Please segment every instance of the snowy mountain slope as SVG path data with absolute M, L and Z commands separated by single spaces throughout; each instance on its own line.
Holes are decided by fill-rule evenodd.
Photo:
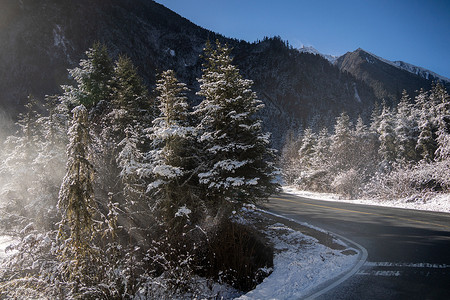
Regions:
M 363 49 L 359 48 L 358 50 L 361 50 L 386 63 L 393 66 L 419 76 L 427 80 L 437 80 L 441 81 L 450 82 L 450 79 L 444 76 L 438 74 L 427 69 L 411 64 L 401 61 L 392 61 L 385 59 Z
M 261 112 L 265 129 L 272 132 L 276 147 L 280 147 L 287 130 L 311 127 L 318 130 L 333 125 L 336 117 L 344 110 L 354 119 L 359 115 L 368 120 L 374 103 L 386 99 L 392 102 L 399 100 L 403 88 L 411 93 L 422 88 L 428 89 L 431 85 L 432 73 L 425 79 L 386 63 L 372 55 L 352 52 L 337 58 L 323 54 L 311 47 L 304 47 L 300 50 L 290 48 L 288 44 L 277 37 L 251 43 L 227 38 L 198 26 L 154 1 L 146 0 L 118 0 L 98 1 L 42 0 L 38 1 L 5 1 L 0 12 L 0 91 L 0 110 L 8 110 L 14 117 L 21 111 L 28 95 L 32 94 L 41 101 L 46 94 L 61 93 L 59 85 L 69 83 L 67 69 L 76 66 L 86 50 L 96 41 L 105 43 L 113 57 L 126 53 L 135 64 L 149 89 L 154 89 L 156 74 L 166 69 L 174 69 L 180 81 L 186 83 L 191 90 L 191 101 L 196 102 L 201 100 L 194 95 L 199 86 L 197 80 L 201 75 L 201 61 L 199 57 L 206 41 L 219 39 L 233 48 L 234 63 L 238 66 L 244 77 L 254 80 L 254 90 L 267 107 Z M 366 60 L 379 62 L 370 65 Z
M 313 47 L 311 46 L 303 46 L 297 50 L 301 53 L 308 53 L 321 56 L 327 60 L 331 63 L 334 64 L 338 58 L 339 57 L 327 54 L 323 54 Z
M 337 59 L 335 64 L 341 71 L 350 73 L 358 79 L 363 81 L 370 86 L 378 99 L 383 99 L 390 103 L 395 103 L 400 99 L 402 90 L 405 89 L 410 95 L 414 96 L 417 90 L 423 88 L 426 90 L 430 89 L 433 81 L 438 80 L 442 81 L 443 77 L 436 74 L 430 71 L 404 63 L 393 62 L 377 56 L 360 48 L 352 52 L 348 52 Z M 450 88 L 450 81 L 443 81 L 443 85 L 448 89 Z
M 441 81 L 450 82 L 450 79 L 444 76 L 438 74 L 427 69 L 402 61 L 391 61 L 383 58 L 360 48 L 355 51 L 361 50 L 386 63 L 393 66 L 419 76 L 427 80 L 437 80 Z M 308 53 L 321 56 L 326 59 L 333 64 L 341 57 L 328 54 L 324 54 L 319 51 L 311 46 L 307 46 L 303 45 L 302 47 L 297 50 L 301 53 Z
M 446 77 L 433 72 L 427 69 L 420 67 L 401 61 L 393 61 L 392 64 L 404 70 L 422 77 L 428 80 L 432 79 L 433 77 L 442 81 L 450 82 L 450 79 Z

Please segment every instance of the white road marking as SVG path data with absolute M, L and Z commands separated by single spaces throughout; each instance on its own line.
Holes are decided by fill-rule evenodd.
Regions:
M 378 276 L 393 277 L 397 277 L 401 275 L 401 272 L 399 271 L 377 271 L 372 270 L 368 271 L 362 271 L 357 273 L 356 275 L 361 275 Z
M 369 268 L 367 269 L 363 269 L 356 273 L 356 275 L 369 276 L 374 276 L 397 277 L 405 274 L 409 274 L 410 272 L 417 273 L 419 268 L 426 269 L 435 269 L 437 270 L 450 269 L 450 265 L 444 264 L 420 263 L 391 262 L 372 262 L 366 261 L 362 268 Z M 382 268 L 394 268 L 394 270 L 382 270 Z M 430 270 L 424 275 L 426 276 L 430 275 Z
M 394 262 L 371 262 L 367 261 L 364 265 L 364 266 L 373 267 L 391 267 L 412 268 L 430 268 L 441 269 L 450 268 L 450 265 L 445 264 L 441 264 L 421 263 L 414 263 Z

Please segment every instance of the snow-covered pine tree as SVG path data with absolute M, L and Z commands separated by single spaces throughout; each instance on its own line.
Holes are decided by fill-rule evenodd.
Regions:
M 437 140 L 437 148 L 435 154 L 436 159 L 442 161 L 446 160 L 450 162 L 450 97 L 445 89 L 441 84 L 437 84 L 435 88 L 435 93 L 438 100 L 437 111 L 438 115 L 437 116 L 438 128 L 436 142 Z
M 119 123 L 124 123 L 122 130 L 129 124 L 144 126 L 141 124 L 148 115 L 152 115 L 149 105 L 148 93 L 147 89 L 143 83 L 142 79 L 138 74 L 137 69 L 133 64 L 130 58 L 121 55 L 115 63 L 111 84 L 112 88 L 112 103 L 117 115 Z
M 25 112 L 19 115 L 19 119 L 17 123 L 21 129 L 23 140 L 23 148 L 22 150 L 26 156 L 30 159 L 36 152 L 36 143 L 39 138 L 40 131 L 39 124 L 37 121 L 41 116 L 38 110 L 38 105 L 37 101 L 35 97 L 29 94 L 27 102 L 25 106 Z
M 353 139 L 351 127 L 352 125 L 348 115 L 344 112 L 338 117 L 337 117 L 333 135 L 332 136 L 331 151 L 332 163 L 334 171 L 337 173 L 341 171 L 349 169 L 351 161 L 351 156 L 353 156 L 351 149 L 351 145 L 353 145 Z
M 418 122 L 419 134 L 416 149 L 420 154 L 423 160 L 428 161 L 432 161 L 434 158 L 435 152 L 437 149 L 437 144 L 435 138 L 436 128 L 436 122 L 435 109 L 432 104 L 430 100 L 429 92 L 427 92 L 422 89 L 419 93 L 415 98 L 416 108 L 418 112 Z
M 73 116 L 72 124 L 68 131 L 69 141 L 67 149 L 68 162 L 67 163 L 67 170 L 61 186 L 59 194 L 58 207 L 61 213 L 62 218 L 59 229 L 59 238 L 62 243 L 60 258 L 65 265 L 63 273 L 68 280 L 76 282 L 78 284 L 93 281 L 100 274 L 94 274 L 93 271 L 98 263 L 98 257 L 92 241 L 95 235 L 95 227 L 94 216 L 96 213 L 96 204 L 94 198 L 94 168 L 90 161 L 91 157 L 90 148 L 90 138 L 87 109 L 83 105 L 79 105 L 72 110 Z
M 154 195 L 153 199 L 156 203 L 157 210 L 162 216 L 165 225 L 169 226 L 174 233 L 181 230 L 189 219 L 193 217 L 190 213 L 197 214 L 200 203 L 199 198 L 195 199 L 194 186 L 197 185 L 193 172 L 198 163 L 198 159 L 195 155 L 194 147 L 195 143 L 194 129 L 191 125 L 186 94 L 187 90 L 186 84 L 178 82 L 174 70 L 167 70 L 161 74 L 156 87 L 157 96 L 156 100 L 159 105 L 160 116 L 155 119 L 151 131 L 151 137 L 154 149 L 150 152 L 152 169 L 151 174 L 155 181 L 148 186 L 148 191 Z
M 353 134 L 354 135 L 354 139 L 353 166 L 356 169 L 362 174 L 364 173 L 373 171 L 378 161 L 378 138 L 376 134 L 372 132 L 366 125 L 361 117 L 358 117 Z
M 303 169 L 307 169 L 312 167 L 312 161 L 314 154 L 315 146 L 317 142 L 317 138 L 311 128 L 307 128 L 304 132 L 302 137 L 302 141 L 298 154 L 300 158 L 300 162 L 301 166 L 299 166 Z
M 215 50 L 208 42 L 204 50 L 203 76 L 199 79 L 200 87 L 199 95 L 203 97 L 203 101 L 196 107 L 194 113 L 199 119 L 199 141 L 203 146 L 203 159 L 201 172 L 198 174 L 200 182 L 203 186 L 211 205 L 217 207 L 229 200 L 237 201 L 241 203 L 254 202 L 265 199 L 271 194 L 277 191 L 278 185 L 273 181 L 275 168 L 272 162 L 273 152 L 269 147 L 270 141 L 270 134 L 262 132 L 261 121 L 256 118 L 256 114 L 263 106 L 252 89 L 253 81 L 242 78 L 237 67 L 232 64 L 231 49 L 217 41 Z
M 397 149 L 397 159 L 401 162 L 405 163 L 409 163 L 414 162 L 418 160 L 418 156 L 416 150 L 416 146 L 418 138 L 419 132 L 417 121 L 414 108 L 410 98 L 406 91 L 407 90 L 403 90 L 401 99 L 397 107 L 397 111 L 395 119 L 395 130 Z
M 92 108 L 99 102 L 102 100 L 109 101 L 112 93 L 110 83 L 113 71 L 113 65 L 107 50 L 106 46 L 96 42 L 86 53 L 87 59 L 81 59 L 78 67 L 69 70 L 69 74 L 75 81 L 75 85 L 68 85 L 62 86 L 64 93 L 61 98 L 62 101 L 69 109 L 75 106 L 82 104 L 87 108 Z
M 324 170 L 328 167 L 331 153 L 330 152 L 331 140 L 330 135 L 327 128 L 324 127 L 319 133 L 317 137 L 317 141 L 314 146 L 313 150 L 314 154 L 312 161 L 314 168 Z
M 143 162 L 143 144 L 144 136 L 143 129 L 148 126 L 151 113 L 149 113 L 150 109 L 147 87 L 146 88 L 137 72 L 137 69 L 129 58 L 121 55 L 115 63 L 111 84 L 112 94 L 111 99 L 111 111 L 102 120 L 102 131 L 100 135 L 100 145 L 98 145 L 102 150 L 103 155 L 97 159 L 103 161 L 101 167 L 103 173 L 111 175 L 105 175 L 105 182 L 108 186 L 109 192 L 116 194 L 122 194 L 125 198 L 122 204 L 126 205 L 130 209 L 129 205 L 133 203 L 136 204 L 138 200 L 142 200 L 145 190 L 145 184 L 138 172 L 142 166 Z M 121 184 L 114 180 L 117 176 L 118 172 Z
M 295 180 L 298 176 L 300 172 L 299 169 L 300 164 L 299 163 L 299 157 L 298 152 L 300 145 L 300 140 L 297 135 L 293 130 L 289 130 L 286 134 L 284 144 L 281 153 L 280 161 L 281 167 L 283 171 L 282 173 L 284 181 L 288 184 L 293 184 Z
M 378 133 L 377 132 L 379 126 L 381 113 L 382 111 L 382 106 L 381 108 L 378 102 L 375 102 L 374 105 L 371 115 L 370 121 L 371 121 L 369 130 L 374 133 Z M 383 104 L 384 106 L 384 103 Z
M 140 139 L 139 135 L 133 127 L 130 124 L 124 131 L 125 136 L 117 146 L 122 150 L 118 153 L 117 160 L 117 164 L 120 170 L 119 178 L 121 178 L 124 190 L 123 193 L 125 200 L 130 205 L 134 205 L 136 200 L 142 197 L 145 193 L 145 183 L 139 174 L 144 162 L 144 157 L 139 147 L 140 143 Z
M 385 104 L 383 106 L 378 129 L 379 139 L 380 145 L 379 149 L 379 153 L 381 160 L 382 167 L 390 167 L 397 157 L 396 138 L 394 124 L 394 119 L 392 110 Z

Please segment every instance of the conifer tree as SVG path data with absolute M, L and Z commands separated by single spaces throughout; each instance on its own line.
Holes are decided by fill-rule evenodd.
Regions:
M 327 167 L 330 162 L 329 163 L 331 153 L 330 152 L 330 148 L 331 142 L 330 135 L 327 128 L 322 128 L 318 135 L 317 140 L 313 148 L 314 155 L 312 161 L 313 166 L 317 169 L 321 169 L 323 170 Z
M 298 153 L 300 157 L 300 163 L 302 168 L 310 168 L 312 165 L 312 161 L 314 154 L 315 147 L 317 142 L 317 139 L 311 128 L 307 128 L 303 133 L 302 142 L 301 146 L 298 152 Z
M 336 120 L 334 131 L 332 138 L 331 148 L 332 162 L 335 170 L 338 172 L 342 170 L 348 169 L 350 164 L 352 154 L 349 150 L 349 146 L 353 144 L 351 127 L 351 123 L 349 117 L 344 111 Z
M 371 121 L 370 126 L 370 131 L 376 134 L 379 126 L 381 113 L 382 111 L 382 107 L 381 108 L 378 102 L 375 102 L 372 112 L 370 120 Z M 385 105 L 384 101 L 382 106 L 384 106 Z
M 195 108 L 195 114 L 199 119 L 199 140 L 202 144 L 204 159 L 201 171 L 198 175 L 211 201 L 215 203 L 228 200 L 233 200 L 243 202 L 254 202 L 264 199 L 277 190 L 277 186 L 273 181 L 274 166 L 271 162 L 273 152 L 269 149 L 270 135 L 262 132 L 261 121 L 257 119 L 255 115 L 263 106 L 252 89 L 253 81 L 242 78 L 237 67 L 232 64 L 231 49 L 217 42 L 215 50 L 208 42 L 204 50 L 204 56 L 203 73 L 200 81 L 200 90 L 197 94 L 203 97 L 203 101 Z
M 118 110 L 122 110 L 119 112 L 120 118 L 119 122 L 136 125 L 149 113 L 148 94 L 147 89 L 143 83 L 142 79 L 138 74 L 137 69 L 133 64 L 130 58 L 121 55 L 115 63 L 112 79 L 112 99 L 113 107 Z
M 81 59 L 78 67 L 69 70 L 69 74 L 75 81 L 75 85 L 62 86 L 65 92 L 61 98 L 62 102 L 70 108 L 81 104 L 90 109 L 102 100 L 109 101 L 111 96 L 111 79 L 113 71 L 113 65 L 107 50 L 106 46 L 96 42 L 86 53 L 87 59 Z
M 378 160 L 378 139 L 376 135 L 368 128 L 364 122 L 361 117 L 358 117 L 355 127 L 353 135 L 354 135 L 353 156 L 353 166 L 361 172 L 361 173 L 373 170 Z
M 437 118 L 438 128 L 436 142 L 437 140 L 437 148 L 435 154 L 435 158 L 441 161 L 450 160 L 450 97 L 447 92 L 441 84 L 437 84 L 435 88 L 436 97 L 438 98 L 437 112 L 438 114 Z
M 419 134 L 416 149 L 420 154 L 423 160 L 430 162 L 430 161 L 434 160 L 435 151 L 437 150 L 437 145 L 435 137 L 436 131 L 436 122 L 435 109 L 432 104 L 430 100 L 430 96 L 428 92 L 421 90 L 419 94 L 417 95 L 415 100 L 418 113 L 418 124 Z
M 398 160 L 407 163 L 415 162 L 418 158 L 415 147 L 416 147 L 418 136 L 418 126 L 414 112 L 414 108 L 412 104 L 409 96 L 405 90 L 403 90 L 402 97 L 397 107 L 397 113 L 395 119 L 395 130 L 397 149 L 398 149 L 397 158 Z
M 157 207 L 161 211 L 164 221 L 175 231 L 179 231 L 185 220 L 191 218 L 190 213 L 196 211 L 196 207 L 199 203 L 193 200 L 194 196 L 193 187 L 196 183 L 194 182 L 193 171 L 199 159 L 195 157 L 193 128 L 190 124 L 190 115 L 188 108 L 186 93 L 187 89 L 186 85 L 178 81 L 173 70 L 167 70 L 162 73 L 157 83 L 156 90 L 158 95 L 156 99 L 159 104 L 160 116 L 153 121 L 152 132 L 151 136 L 154 148 L 151 152 L 152 160 L 152 174 L 155 181 L 149 185 L 149 191 L 153 192 L 157 200 Z
M 283 147 L 281 151 L 281 156 L 280 160 L 281 164 L 281 167 L 283 171 L 282 175 L 286 183 L 293 184 L 295 179 L 298 177 L 300 164 L 299 163 L 299 156 L 298 151 L 301 143 L 300 143 L 299 139 L 293 130 L 289 130 L 286 135 L 285 140 Z
M 65 245 L 61 252 L 61 258 L 66 264 L 65 276 L 70 279 L 78 283 L 85 282 L 96 275 L 91 273 L 92 268 L 97 263 L 92 242 L 95 234 L 95 229 L 94 216 L 96 212 L 96 205 L 94 199 L 94 171 L 93 166 L 90 161 L 91 157 L 90 148 L 90 139 L 87 109 L 82 105 L 76 107 L 72 110 L 73 116 L 72 126 L 69 129 L 69 144 L 67 150 L 68 161 L 67 164 L 67 170 L 59 194 L 58 207 L 61 213 L 62 219 L 60 223 L 59 234 L 60 238 Z
M 378 129 L 379 139 L 380 144 L 379 153 L 382 163 L 382 167 L 390 167 L 395 160 L 397 156 L 396 145 L 396 138 L 394 128 L 394 124 L 393 113 L 387 105 L 383 105 L 382 112 L 380 117 L 380 121 Z
M 145 183 L 140 173 L 144 162 L 144 157 L 139 147 L 140 142 L 138 134 L 131 124 L 123 131 L 125 136 L 117 146 L 121 149 L 117 156 L 116 162 L 120 170 L 119 176 L 121 179 L 123 186 L 123 193 L 125 200 L 128 203 L 127 208 L 134 204 L 135 201 L 143 196 L 145 192 Z

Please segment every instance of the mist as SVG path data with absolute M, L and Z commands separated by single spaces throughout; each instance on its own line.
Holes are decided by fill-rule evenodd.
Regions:
M 0 149 L 3 149 L 3 145 L 5 140 L 7 136 L 11 134 L 13 130 L 14 124 L 9 114 L 1 110 L 0 111 Z
M 5 111 L 0 111 L 0 227 L 7 232 L 30 224 L 42 228 L 50 228 L 54 226 L 57 213 L 56 205 L 58 198 L 58 191 L 64 176 L 66 157 L 65 151 L 66 145 L 64 139 L 58 139 L 51 142 L 44 124 L 46 117 L 42 117 L 36 121 L 37 130 L 34 136 L 28 137 L 22 132 L 14 132 L 15 126 L 12 118 Z M 59 136 L 63 136 L 66 134 L 60 131 Z

